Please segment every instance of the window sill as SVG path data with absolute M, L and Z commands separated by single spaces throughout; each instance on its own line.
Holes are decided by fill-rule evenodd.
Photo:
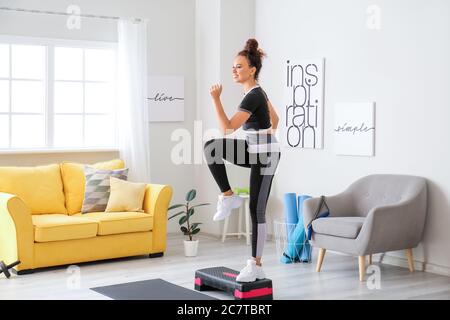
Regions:
M 0 155 L 4 155 L 25 154 L 46 154 L 67 153 L 88 153 L 111 152 L 119 152 L 118 148 L 54 148 L 52 149 L 0 149 Z

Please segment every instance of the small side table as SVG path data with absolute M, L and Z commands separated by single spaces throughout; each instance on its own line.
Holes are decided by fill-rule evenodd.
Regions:
M 243 204 L 239 209 L 238 224 L 238 232 L 234 233 L 229 233 L 227 232 L 229 221 L 229 216 L 225 219 L 224 224 L 222 238 L 222 242 L 226 241 L 225 240 L 226 236 L 236 236 L 237 234 L 239 240 L 243 236 L 245 236 L 247 245 L 250 245 L 250 239 L 251 235 L 250 228 L 251 228 L 250 223 L 249 199 L 249 195 L 244 194 L 238 196 L 244 199 Z M 243 214 L 245 219 L 245 233 L 242 229 L 242 218 Z

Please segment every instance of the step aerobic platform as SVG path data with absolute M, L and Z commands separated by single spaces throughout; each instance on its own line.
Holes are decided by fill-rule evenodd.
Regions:
M 195 272 L 195 289 L 199 291 L 216 290 L 224 291 L 233 295 L 236 300 L 273 300 L 272 280 L 268 279 L 257 280 L 253 282 L 237 282 L 236 278 L 239 272 L 222 266 L 218 267 L 215 267 L 200 269 Z

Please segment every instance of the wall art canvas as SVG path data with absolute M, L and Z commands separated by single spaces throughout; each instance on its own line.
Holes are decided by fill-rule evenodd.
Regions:
M 375 102 L 369 102 L 367 103 L 339 103 L 335 105 L 334 124 L 334 141 L 335 153 L 340 155 L 374 156 L 375 152 L 374 144 L 375 144 Z
M 287 59 L 284 72 L 285 73 L 284 88 L 284 107 L 283 114 L 281 118 L 283 122 L 280 123 L 283 145 L 287 147 L 296 148 L 309 148 L 318 149 L 323 148 L 323 113 L 324 103 L 323 99 L 324 95 L 324 58 L 316 58 L 314 59 Z
M 169 122 L 184 121 L 184 77 L 180 76 L 149 76 L 148 79 L 148 97 L 147 97 L 149 109 L 149 122 Z

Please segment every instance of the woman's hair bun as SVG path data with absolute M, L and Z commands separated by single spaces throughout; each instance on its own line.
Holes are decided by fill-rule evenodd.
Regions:
M 244 50 L 248 50 L 250 52 L 257 52 L 258 50 L 258 45 L 259 45 L 256 39 L 248 39 Z
M 259 73 L 262 66 L 262 58 L 266 56 L 266 55 L 263 50 L 259 48 L 259 45 L 256 39 L 252 38 L 251 38 L 247 40 L 244 50 L 240 51 L 238 54 L 239 56 L 243 56 L 247 58 L 249 66 L 252 67 L 256 67 L 256 72 L 255 70 L 254 77 L 256 81 L 258 78 Z

